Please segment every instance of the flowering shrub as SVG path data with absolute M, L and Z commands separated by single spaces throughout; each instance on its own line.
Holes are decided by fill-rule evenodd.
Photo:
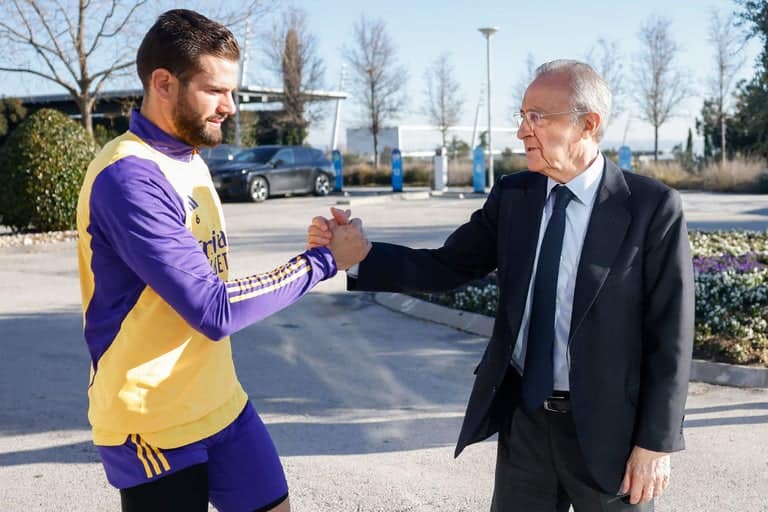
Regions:
M 693 231 L 689 234 L 694 257 L 719 256 L 724 254 L 737 255 L 752 253 L 760 255 L 764 258 L 768 255 L 768 231 L 741 231 L 731 230 L 729 231 L 715 231 L 709 232 Z
M 705 232 L 691 231 L 690 238 L 693 254 L 696 300 L 695 304 L 696 322 L 694 352 L 697 357 L 743 364 L 757 363 L 768 366 L 768 232 L 730 231 Z M 485 280 L 475 282 L 446 294 L 431 294 L 419 295 L 424 299 L 458 309 L 494 316 L 499 298 L 494 275 Z
M 739 363 L 761 363 L 768 366 L 768 265 L 768 232 L 728 231 L 712 232 L 692 232 L 690 236 L 693 253 L 696 293 L 696 325 L 695 348 L 697 355 L 705 357 Z
M 498 289 L 496 284 L 487 283 L 489 284 L 471 284 L 456 290 L 443 294 L 419 294 L 418 296 L 428 301 L 444 305 L 452 308 L 481 314 L 489 316 L 495 316 L 498 300 Z

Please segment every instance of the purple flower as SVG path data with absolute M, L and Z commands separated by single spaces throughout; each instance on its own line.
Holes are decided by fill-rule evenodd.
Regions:
M 694 272 L 698 274 L 705 273 L 716 273 L 728 271 L 733 271 L 737 273 L 746 273 L 767 268 L 766 256 L 752 252 L 736 256 L 725 254 L 714 256 L 693 258 Z

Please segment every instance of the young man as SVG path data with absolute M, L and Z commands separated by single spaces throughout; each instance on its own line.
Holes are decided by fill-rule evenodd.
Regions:
M 146 35 L 137 54 L 137 69 L 145 91 L 141 111 L 132 111 L 129 131 L 107 144 L 89 167 L 78 201 L 78 251 L 84 314 L 84 331 L 92 361 L 89 391 L 89 421 L 109 482 L 120 489 L 123 511 L 177 510 L 206 511 L 209 501 L 221 511 L 288 511 L 289 507 L 287 485 L 275 447 L 236 376 L 232 360 L 229 335 L 293 303 L 316 284 L 365 257 L 369 245 L 358 226 L 349 225 L 341 245 L 309 250 L 270 272 L 228 281 L 229 259 L 228 242 L 219 201 L 197 148 L 221 143 L 221 123 L 234 112 L 233 93 L 237 85 L 239 48 L 230 30 L 188 9 L 163 13 Z
M 483 206 L 437 250 L 419 250 L 377 242 L 358 268 L 349 270 L 350 290 L 448 290 L 498 268 L 499 300 L 493 334 L 480 363 L 456 451 L 499 432 L 492 511 L 552 512 L 566 510 L 571 502 L 576 512 L 636 512 L 653 510 L 653 501 L 670 483 L 670 453 L 684 448 L 682 428 L 693 341 L 694 297 L 692 261 L 679 193 L 655 181 L 620 170 L 598 150 L 610 114 L 611 93 L 605 81 L 585 63 L 563 60 L 543 64 L 527 89 L 519 115 L 517 135 L 525 147 L 529 170 L 500 178 Z M 336 211 L 332 222 L 316 217 L 309 231 L 309 246 L 325 245 L 347 221 Z

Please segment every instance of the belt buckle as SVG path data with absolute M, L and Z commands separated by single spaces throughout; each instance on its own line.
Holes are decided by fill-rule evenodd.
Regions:
M 549 412 L 553 412 L 563 414 L 567 412 L 567 411 L 557 407 L 553 405 L 554 403 L 554 399 L 549 398 L 544 401 L 544 402 L 543 406 L 545 410 Z

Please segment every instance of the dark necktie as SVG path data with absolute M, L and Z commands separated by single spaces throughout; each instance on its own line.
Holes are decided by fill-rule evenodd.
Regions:
M 552 190 L 555 195 L 553 210 L 543 237 L 536 270 L 522 383 L 522 396 L 525 407 L 530 411 L 536 410 L 553 391 L 553 350 L 555 334 L 555 316 L 557 285 L 566 217 L 566 207 L 574 195 L 566 186 L 558 185 Z

